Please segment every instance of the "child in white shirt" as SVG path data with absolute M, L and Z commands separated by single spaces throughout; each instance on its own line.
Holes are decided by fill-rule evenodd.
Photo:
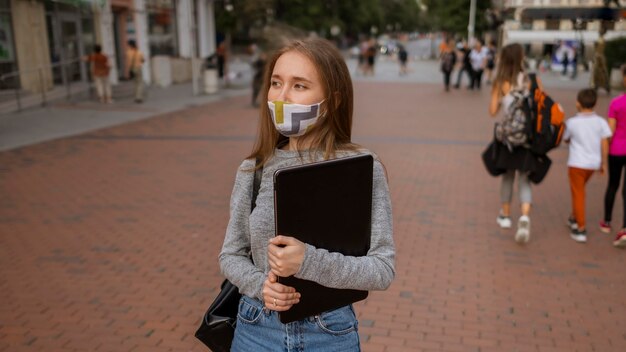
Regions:
M 575 241 L 583 243 L 587 241 L 585 223 L 585 185 L 595 170 L 602 174 L 606 173 L 609 142 L 612 133 L 606 120 L 595 113 L 593 109 L 597 100 L 597 92 L 593 89 L 583 89 L 578 93 L 576 105 L 578 111 L 577 115 L 566 120 L 566 126 L 563 138 L 569 145 L 568 171 L 572 200 L 572 213 L 568 221 L 571 230 L 570 235 Z

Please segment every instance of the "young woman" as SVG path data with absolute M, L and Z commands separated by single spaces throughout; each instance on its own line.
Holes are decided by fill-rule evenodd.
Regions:
M 622 94 L 611 101 L 608 112 L 608 119 L 609 125 L 613 133 L 610 143 L 608 162 L 608 183 L 604 200 L 604 219 L 600 224 L 601 231 L 605 233 L 610 233 L 611 229 L 611 225 L 612 213 L 616 194 L 619 188 L 622 171 L 626 166 L 626 94 Z M 613 244 L 617 247 L 626 247 L 626 206 L 623 208 L 622 226 L 617 234 Z M 622 196 L 624 205 L 626 205 L 626 175 L 622 189 Z M 621 67 L 624 88 L 626 86 L 626 64 Z
M 280 168 L 351 155 L 371 153 L 351 142 L 351 132 L 353 105 L 353 89 L 348 69 L 339 51 L 330 43 L 320 38 L 291 43 L 278 52 L 269 63 L 264 82 L 263 97 L 267 103 L 261 106 L 259 135 L 253 151 L 238 169 L 231 200 L 230 219 L 219 259 L 222 272 L 242 293 L 232 351 L 277 351 L 292 350 L 296 345 L 307 351 L 360 351 L 356 317 L 351 304 L 346 306 L 285 325 L 280 322 L 278 313 L 288 310 L 299 302 L 300 293 L 277 282 L 277 277 L 293 275 L 328 287 L 364 290 L 384 290 L 389 286 L 395 274 L 394 264 L 395 252 L 392 234 L 392 219 L 390 199 L 384 167 L 375 156 L 373 180 L 371 248 L 365 257 L 351 257 L 317 248 L 291 237 L 274 235 L 273 172 Z M 256 159 L 259 167 L 263 167 L 263 174 L 254 210 L 250 213 L 252 186 Z
M 519 146 L 510 151 L 505 147 L 499 148 L 498 158 L 496 162 L 497 168 L 507 170 L 503 175 L 501 187 L 501 209 L 496 221 L 503 229 L 512 227 L 510 206 L 512 198 L 514 180 L 517 173 L 519 186 L 519 194 L 521 205 L 521 215 L 518 221 L 515 239 L 518 243 L 528 242 L 530 235 L 530 220 L 529 216 L 532 198 L 531 185 L 528 174 L 534 170 L 533 157 L 529 149 Z M 489 113 L 494 117 L 500 112 L 504 115 L 515 99 L 511 93 L 515 90 L 522 90 L 529 87 L 529 82 L 523 68 L 524 55 L 522 46 L 518 44 L 510 44 L 502 48 L 495 80 L 493 84 L 489 109 Z M 538 81 L 540 88 L 542 83 Z

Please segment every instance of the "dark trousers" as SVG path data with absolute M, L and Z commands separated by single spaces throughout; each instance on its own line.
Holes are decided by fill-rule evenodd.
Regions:
M 606 222 L 610 222 L 612 218 L 612 212 L 614 204 L 615 196 L 619 187 L 622 171 L 626 165 L 626 156 L 618 156 L 608 155 L 608 184 L 605 195 L 604 202 L 604 219 Z M 626 175 L 624 178 L 624 184 L 622 188 L 622 198 L 625 203 L 626 201 Z M 626 228 L 626 206 L 624 206 L 623 223 L 623 228 Z
M 452 72 L 453 71 L 443 71 L 444 85 L 446 90 L 449 90 L 450 80 Z
M 459 71 L 458 73 L 456 85 L 454 85 L 458 88 L 460 87 L 462 76 L 464 72 L 467 74 L 469 82 L 471 83 L 472 77 L 472 70 L 470 66 L 463 65 Z
M 478 69 L 480 70 L 474 70 L 472 73 L 470 88 L 472 89 L 477 88 L 475 89 L 480 89 L 481 87 L 482 76 L 484 71 L 483 69 Z

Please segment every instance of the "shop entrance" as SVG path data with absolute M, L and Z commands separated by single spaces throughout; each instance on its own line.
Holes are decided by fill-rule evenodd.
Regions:
M 58 60 L 55 64 L 53 71 L 55 84 L 65 84 L 67 80 L 72 81 L 86 81 L 87 79 L 85 64 L 79 59 L 85 55 L 85 50 L 80 39 L 81 28 L 80 18 L 72 14 L 61 14 L 58 16 L 57 31 L 57 35 L 54 41 L 57 47 Z

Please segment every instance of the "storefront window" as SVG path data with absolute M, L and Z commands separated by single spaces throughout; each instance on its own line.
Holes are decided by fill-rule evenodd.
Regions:
M 166 55 L 173 56 L 177 54 L 176 25 L 175 4 L 174 0 L 146 0 L 146 7 L 148 14 L 148 31 L 150 51 L 150 55 Z
M 0 72 L 5 74 L 17 71 L 17 67 L 15 50 L 13 42 L 12 22 L 8 0 L 0 0 Z M 0 80 L 0 89 L 11 88 L 15 87 L 17 83 L 17 76 L 12 75 Z
M 71 4 L 67 3 L 45 1 L 46 8 L 47 30 L 49 43 L 53 80 L 55 84 L 61 84 L 70 81 L 87 80 L 87 65 L 79 59 L 93 50 L 94 39 L 93 15 L 87 2 Z
M 93 22 L 92 18 L 82 18 L 82 36 L 83 46 L 85 54 L 89 54 L 93 52 L 94 45 L 96 44 L 95 41 Z

